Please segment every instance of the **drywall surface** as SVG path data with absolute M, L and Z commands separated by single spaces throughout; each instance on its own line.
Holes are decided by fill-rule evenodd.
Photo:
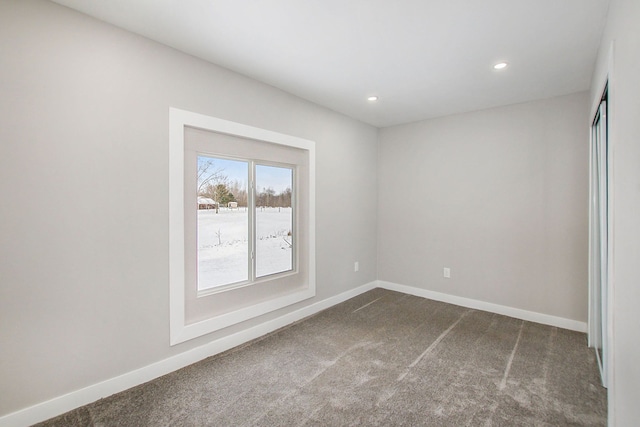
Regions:
M 247 78 L 46 1 L 4 0 L 0 3 L 0 280 L 0 416 L 156 362 L 348 290 L 376 279 L 377 133 L 376 129 Z M 170 348 L 169 343 L 169 316 L 168 155 L 170 106 L 316 141 L 317 153 L 317 298 Z M 353 261 L 359 261 L 360 271 L 354 273 Z
M 640 417 L 640 346 L 640 313 L 638 306 L 640 299 L 640 100 L 640 26 L 640 3 L 636 0 L 613 0 L 610 6 L 608 18 L 596 65 L 590 101 L 594 106 L 600 98 L 602 89 L 607 73 L 612 72 L 609 84 L 609 140 L 613 166 L 613 216 L 613 265 L 612 302 L 613 322 L 610 329 L 613 334 L 613 379 L 609 388 L 609 424 L 617 427 L 636 426 Z M 610 56 L 613 41 L 612 67 L 610 70 Z
M 458 115 L 381 129 L 379 139 L 378 279 L 578 321 L 587 321 L 588 192 L 588 94 L 584 92 L 561 97 Z M 443 278 L 444 267 L 450 268 L 450 278 Z

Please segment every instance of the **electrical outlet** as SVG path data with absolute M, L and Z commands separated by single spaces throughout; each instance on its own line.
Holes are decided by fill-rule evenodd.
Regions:
M 354 263 L 354 272 L 358 272 L 359 270 L 359 262 L 357 261 L 355 262 Z
M 445 267 L 443 270 L 443 277 L 446 278 L 450 278 L 451 276 L 451 272 L 450 268 Z

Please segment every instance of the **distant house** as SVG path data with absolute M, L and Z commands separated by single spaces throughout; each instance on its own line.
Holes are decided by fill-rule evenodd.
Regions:
M 217 203 L 213 199 L 204 197 L 198 197 L 197 201 L 198 205 L 198 209 L 215 209 Z
M 228 202 L 228 206 L 227 207 L 231 209 L 237 209 L 238 207 L 238 202 Z

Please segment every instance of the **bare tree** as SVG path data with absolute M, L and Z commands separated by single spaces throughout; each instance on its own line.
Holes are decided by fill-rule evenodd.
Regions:
M 199 157 L 198 164 L 198 173 L 197 177 L 198 187 L 198 195 L 204 195 L 206 189 L 208 185 L 213 184 L 211 185 L 223 184 L 228 181 L 228 177 L 223 173 L 225 168 L 216 168 L 215 165 L 214 159 L 208 159 L 201 162 Z
M 263 188 L 262 192 L 256 194 L 257 204 L 258 206 L 267 207 L 277 207 L 281 208 L 286 207 L 291 207 L 292 195 L 292 191 L 290 187 L 288 187 L 284 190 L 277 194 L 271 186 L 267 188 Z
M 219 212 L 219 206 L 221 202 L 220 198 L 221 188 L 226 188 L 229 180 L 227 175 L 224 174 L 224 168 L 216 167 L 214 160 L 215 159 L 198 157 L 198 173 L 197 177 L 198 185 L 198 196 L 203 196 L 211 198 L 215 201 L 216 214 Z
M 248 200 L 247 187 L 246 183 L 236 180 L 230 183 L 228 187 L 230 192 L 234 195 L 237 202 L 238 202 L 238 206 L 243 207 L 247 207 Z

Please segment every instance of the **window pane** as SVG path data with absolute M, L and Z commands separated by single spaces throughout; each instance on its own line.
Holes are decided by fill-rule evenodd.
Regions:
M 247 191 L 248 163 L 246 162 L 203 156 L 198 156 L 198 165 L 197 256 L 198 290 L 203 290 L 238 282 L 249 280 L 249 257 Z
M 289 168 L 261 165 L 256 165 L 256 277 L 260 277 L 281 272 L 292 270 L 293 266 L 292 256 L 293 252 L 293 217 L 292 206 L 293 170 Z

